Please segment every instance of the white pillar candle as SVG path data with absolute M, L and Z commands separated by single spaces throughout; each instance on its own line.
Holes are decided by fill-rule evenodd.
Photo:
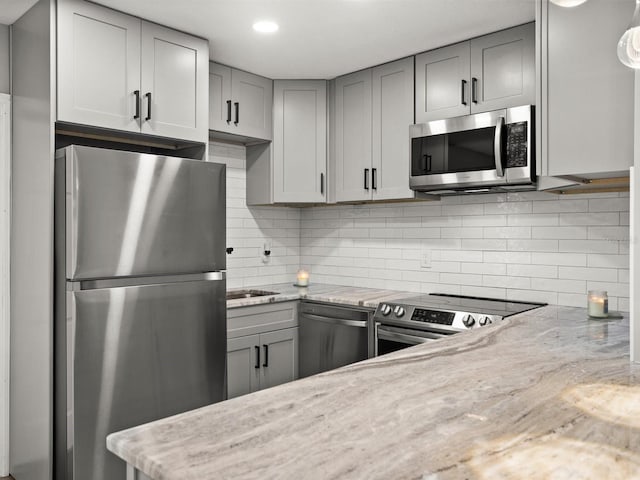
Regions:
M 297 285 L 300 286 L 306 286 L 308 285 L 309 277 L 309 272 L 303 269 L 302 269 L 297 272 Z
M 589 317 L 604 318 L 608 316 L 608 297 L 606 291 L 589 291 L 588 298 L 588 313 Z

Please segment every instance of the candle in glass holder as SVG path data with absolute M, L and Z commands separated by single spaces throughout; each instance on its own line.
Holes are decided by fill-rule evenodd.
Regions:
M 309 276 L 309 272 L 303 269 L 302 269 L 297 272 L 297 285 L 300 286 L 308 286 Z
M 608 297 L 606 291 L 588 291 L 588 314 L 590 317 L 603 318 L 608 317 Z

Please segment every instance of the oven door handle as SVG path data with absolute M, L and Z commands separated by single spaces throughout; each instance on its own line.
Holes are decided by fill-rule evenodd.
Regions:
M 503 132 L 505 124 L 505 119 L 503 116 L 499 116 L 496 125 L 494 140 L 494 152 L 496 172 L 498 177 L 504 177 L 504 171 L 502 159 L 502 142 Z
M 389 331 L 379 326 L 377 329 L 377 335 L 378 339 L 388 340 L 392 341 L 396 340 L 401 341 L 405 343 L 417 344 L 426 343 L 437 340 L 439 338 L 430 338 L 419 336 L 410 335 L 394 332 Z
M 335 317 L 321 316 L 302 312 L 302 317 L 312 320 L 339 325 L 351 327 L 366 328 L 367 326 L 367 322 L 363 321 L 343 319 Z

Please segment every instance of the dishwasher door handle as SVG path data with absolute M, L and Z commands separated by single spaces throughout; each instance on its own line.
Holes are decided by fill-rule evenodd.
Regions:
M 312 314 L 302 312 L 302 316 L 311 320 L 320 321 L 337 325 L 348 326 L 348 327 L 367 328 L 367 321 L 351 320 L 333 317 L 323 316 Z

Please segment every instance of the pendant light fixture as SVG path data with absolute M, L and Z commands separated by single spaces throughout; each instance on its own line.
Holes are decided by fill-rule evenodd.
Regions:
M 626 66 L 636 69 L 640 69 L 640 0 L 636 0 L 636 4 L 635 11 L 630 24 L 626 31 L 619 40 L 617 48 L 618 59 Z
M 552 4 L 553 3 L 559 6 L 564 7 L 574 7 L 579 5 L 587 1 L 588 0 L 550 0 Z

